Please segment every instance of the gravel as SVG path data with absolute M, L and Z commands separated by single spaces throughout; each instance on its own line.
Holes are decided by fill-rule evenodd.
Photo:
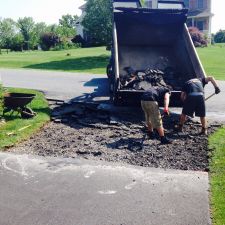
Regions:
M 173 143 L 168 145 L 162 145 L 159 140 L 159 135 L 153 141 L 148 138 L 144 124 L 143 112 L 137 108 L 118 111 L 106 110 L 99 110 L 99 105 L 93 105 L 75 104 L 66 104 L 59 106 L 53 110 L 53 121 L 48 124 L 38 133 L 33 136 L 28 140 L 8 150 L 12 152 L 32 154 L 43 156 L 59 156 L 77 158 L 81 158 L 114 162 L 118 162 L 147 167 L 153 167 L 168 168 L 186 170 L 195 170 L 208 171 L 209 163 L 208 137 L 199 135 L 201 128 L 199 123 L 190 119 L 185 125 L 183 133 L 178 133 L 173 130 L 174 125 L 179 119 L 178 115 L 173 114 L 163 119 L 166 135 L 173 140 Z M 213 133 L 221 124 L 214 123 L 209 125 L 209 134 Z

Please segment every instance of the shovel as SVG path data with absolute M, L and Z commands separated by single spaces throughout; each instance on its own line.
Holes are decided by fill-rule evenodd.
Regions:
M 212 94 L 206 98 L 205 97 L 205 101 L 206 101 L 215 95 L 215 93 Z

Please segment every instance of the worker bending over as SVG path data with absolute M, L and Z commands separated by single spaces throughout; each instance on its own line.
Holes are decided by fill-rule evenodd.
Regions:
M 141 100 L 141 105 L 143 110 L 145 114 L 145 118 L 149 136 L 152 140 L 154 137 L 154 132 L 153 128 L 157 130 L 161 140 L 162 145 L 163 144 L 169 144 L 173 142 L 166 137 L 165 138 L 164 132 L 164 128 L 163 128 L 161 115 L 159 109 L 158 102 L 162 101 L 164 98 L 164 114 L 168 115 L 169 114 L 169 110 L 168 110 L 170 95 L 170 91 L 168 88 L 162 87 L 151 87 L 142 95 Z
M 195 116 L 200 117 L 200 121 L 202 126 L 202 129 L 200 133 L 202 135 L 207 135 L 207 131 L 206 112 L 205 102 L 204 91 L 204 87 L 208 82 L 212 83 L 215 89 L 215 94 L 221 93 L 220 92 L 220 90 L 214 78 L 215 77 L 209 76 L 209 77 L 203 78 L 195 78 L 187 81 L 184 85 L 182 89 L 181 96 L 181 100 L 182 100 L 184 104 L 183 105 L 182 114 L 181 114 L 179 123 L 176 127 L 175 125 L 175 130 L 182 132 L 184 123 L 185 123 L 187 115 L 188 116 L 193 117 L 193 116 L 195 112 Z

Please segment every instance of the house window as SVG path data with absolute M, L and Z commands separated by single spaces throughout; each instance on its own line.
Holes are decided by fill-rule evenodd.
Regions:
M 188 27 L 192 27 L 192 19 L 188 19 L 186 23 Z
M 201 31 L 205 30 L 204 29 L 204 21 L 196 21 L 195 24 L 196 27 Z
M 184 0 L 185 7 L 188 8 L 189 8 L 189 0 Z
M 198 0 L 198 7 L 199 9 L 203 9 L 204 3 L 203 5 L 203 0 Z

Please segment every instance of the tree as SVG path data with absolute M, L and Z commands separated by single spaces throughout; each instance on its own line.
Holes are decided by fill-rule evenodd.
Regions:
M 74 28 L 70 28 L 65 26 L 57 26 L 56 30 L 55 31 L 56 34 L 61 38 L 71 38 L 75 36 L 76 34 L 76 30 Z
M 224 43 L 225 41 L 225 30 L 220 30 L 215 34 L 214 39 L 214 41 L 217 43 Z
M 39 22 L 41 23 L 37 23 L 35 24 L 33 29 L 31 33 L 31 37 L 32 37 L 29 43 L 30 44 L 30 48 L 34 49 L 38 47 L 37 46 L 40 44 L 41 40 L 40 39 L 42 35 L 46 32 L 47 32 L 47 25 L 43 22 Z
M 91 44 L 98 45 L 103 45 L 111 43 L 112 35 L 112 0 L 88 0 L 86 4 L 86 14 L 83 19 L 82 24 L 88 34 Z
M 61 19 L 59 19 L 59 25 L 56 30 L 57 35 L 58 35 L 62 38 L 70 38 L 75 36 L 76 34 L 76 28 L 75 23 L 76 25 L 76 21 L 78 18 L 78 16 L 74 15 L 74 16 L 67 14 L 68 15 L 63 15 Z
M 60 20 L 59 18 L 59 25 L 64 27 L 73 28 L 75 29 L 75 25 L 76 21 L 78 18 L 79 17 L 75 15 L 73 16 L 69 14 L 65 15 L 64 14 Z
M 11 50 L 16 51 L 23 51 L 24 41 L 24 39 L 21 33 L 17 33 L 12 39 L 10 47 Z
M 13 37 L 15 36 L 16 32 L 16 24 L 12 19 L 8 18 L 1 20 L 0 21 L 0 51 L 1 53 L 1 48 L 3 47 L 7 49 L 7 54 L 10 47 L 11 42 Z
M 34 30 L 35 24 L 33 20 L 33 18 L 29 17 L 25 17 L 23 18 L 19 18 L 17 22 L 19 28 L 21 33 L 23 36 L 25 44 L 25 49 L 28 50 L 30 49 L 30 43 L 32 42 L 32 38 L 34 38 L 34 34 L 35 34 Z

